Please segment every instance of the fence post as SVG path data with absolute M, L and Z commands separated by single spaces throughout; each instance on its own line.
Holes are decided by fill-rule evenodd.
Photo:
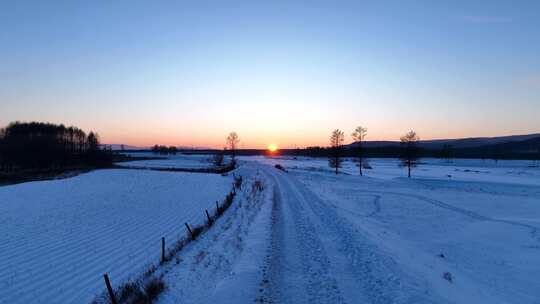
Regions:
M 209 211 L 205 209 L 205 212 L 208 220 L 208 224 L 210 225 L 212 224 L 212 220 L 208 212 Z
M 165 262 L 165 239 L 163 236 L 161 239 L 161 261 L 162 263 Z
M 117 304 L 117 302 L 112 288 L 107 274 L 105 272 L 104 277 L 105 282 L 109 295 L 110 299 L 112 304 Z
M 191 236 L 191 239 L 194 240 L 194 236 L 192 231 L 190 227 L 186 221 L 185 225 Z

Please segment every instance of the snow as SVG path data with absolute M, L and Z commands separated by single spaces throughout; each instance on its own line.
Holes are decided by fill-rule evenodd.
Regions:
M 135 156 L 146 157 L 154 157 L 159 159 L 143 160 L 116 163 L 120 166 L 131 167 L 158 168 L 184 168 L 188 169 L 201 168 L 209 168 L 213 167 L 210 155 L 186 155 L 182 154 L 162 156 L 151 153 L 133 153 L 129 155 Z
M 371 168 L 361 177 L 355 164 L 349 161 L 344 164 L 343 174 L 335 175 L 325 159 L 270 157 L 240 157 L 240 168 L 233 173 L 244 176 L 244 182 L 232 205 L 210 230 L 188 245 L 170 262 L 156 271 L 166 281 L 167 289 L 158 299 L 158 303 L 485 303 L 538 303 L 540 293 L 540 167 L 530 167 L 531 161 L 455 160 L 451 163 L 436 159 L 423 159 L 421 165 L 413 170 L 413 179 L 406 178 L 406 169 L 398 167 L 397 159 L 370 159 Z M 218 175 L 163 172 L 144 170 L 102 170 L 65 180 L 29 183 L 0 188 L 0 224 L 8 229 L 0 233 L 0 259 L 7 262 L 0 266 L 0 303 L 67 303 L 87 301 L 103 290 L 102 273 L 109 272 L 114 285 L 141 272 L 147 264 L 159 260 L 159 238 L 164 234 L 169 240 L 184 236 L 183 221 L 193 223 L 204 220 L 203 211 L 222 199 L 231 186 L 232 178 Z M 181 156 L 145 161 L 147 166 L 188 166 L 206 156 Z M 284 166 L 288 173 L 273 168 L 276 163 Z M 253 184 L 263 183 L 263 191 L 256 191 Z
M 159 299 L 161 303 L 251 303 L 255 299 L 261 278 L 261 272 L 267 247 L 266 244 L 270 238 L 273 184 L 265 179 L 263 192 L 253 190 L 252 186 L 255 181 L 263 181 L 264 177 L 260 175 L 252 168 L 244 168 L 234 173 L 244 176 L 243 185 L 230 209 L 226 211 L 224 217 L 219 219 L 209 232 L 196 242 L 192 243 L 179 254 L 182 260 L 179 264 L 161 270 L 168 287 L 167 292 Z
M 461 159 L 456 159 L 449 162 L 439 159 L 427 158 L 421 160 L 421 165 L 412 170 L 415 178 L 462 181 L 472 181 L 540 186 L 540 171 L 539 167 L 532 167 L 533 161 L 504 161 Z M 296 169 L 308 171 L 315 171 L 332 173 L 334 169 L 329 168 L 327 159 L 323 158 L 293 157 L 268 157 L 259 156 L 255 157 L 244 157 L 243 159 L 257 160 L 259 162 L 271 165 L 280 164 L 289 169 Z M 374 168 L 362 170 L 366 176 L 382 179 L 393 179 L 397 177 L 407 177 L 407 171 L 398 167 L 399 160 L 390 158 L 384 159 L 367 159 L 367 163 Z M 351 159 L 347 159 L 340 170 L 344 173 L 358 176 L 359 170 L 355 163 Z
M 232 178 L 213 174 L 207 174 L 159 172 L 143 170 L 98 170 L 69 179 L 26 183 L 10 186 L 0 187 L 0 255 L 0 303 L 82 303 L 91 301 L 95 295 L 104 291 L 103 274 L 108 272 L 114 286 L 129 277 L 138 275 L 149 263 L 158 262 L 160 254 L 160 240 L 163 235 L 168 243 L 186 235 L 184 222 L 195 224 L 205 220 L 204 210 L 213 208 L 217 200 L 221 201 L 231 188 Z
M 275 180 L 280 190 L 281 222 L 274 225 L 279 236 L 272 246 L 270 258 L 278 261 L 273 263 L 274 275 L 270 280 L 278 292 L 270 292 L 265 296 L 268 302 L 321 303 L 348 303 L 362 301 L 372 303 L 536 303 L 540 296 L 538 278 L 540 274 L 540 203 L 540 169 L 529 167 L 530 162 L 502 162 L 485 165 L 483 161 L 465 160 L 449 164 L 433 159 L 424 160 L 425 164 L 413 170 L 413 179 L 404 178 L 406 171 L 398 167 L 395 159 L 370 160 L 373 170 L 365 170 L 366 176 L 360 178 L 353 164 L 347 163 L 343 174 L 337 176 L 328 168 L 324 159 L 269 158 L 257 157 L 251 159 L 264 164 L 282 164 L 290 173 L 285 173 L 266 166 L 262 170 Z M 443 277 L 447 271 L 452 278 L 451 282 Z M 448 179 L 449 172 L 459 172 Z

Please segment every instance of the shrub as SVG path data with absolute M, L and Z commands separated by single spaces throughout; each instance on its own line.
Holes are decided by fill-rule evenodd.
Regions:
M 158 277 L 152 277 L 145 280 L 138 280 L 134 282 L 130 282 L 126 283 L 119 287 L 118 291 L 116 293 L 118 303 L 135 304 L 149 304 L 153 303 L 162 292 L 166 289 L 166 285 L 164 281 L 162 276 Z
M 222 153 L 217 153 L 213 155 L 211 160 L 214 165 L 218 167 L 223 165 L 224 157 Z
M 284 171 L 282 172 L 287 172 L 287 171 L 282 165 L 278 164 L 277 163 L 274 167 L 279 170 Z
M 453 277 L 451 273 L 449 272 L 444 272 L 443 274 L 443 278 L 451 283 L 453 282 Z
M 235 188 L 240 189 L 241 189 L 242 181 L 242 177 L 240 174 L 238 177 L 235 175 L 233 175 L 234 180 L 234 184 Z
M 367 160 L 364 160 L 362 164 L 364 170 L 365 169 L 369 169 L 367 170 L 373 169 L 372 167 Z
M 155 299 L 157 299 L 158 295 L 165 290 L 166 286 L 164 281 L 163 281 L 162 277 L 156 278 L 155 277 L 148 281 L 147 281 L 144 287 L 144 291 L 145 297 L 148 302 L 148 303 L 152 303 Z

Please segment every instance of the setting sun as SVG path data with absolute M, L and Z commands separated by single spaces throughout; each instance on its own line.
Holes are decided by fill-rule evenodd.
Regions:
M 278 148 L 275 144 L 271 144 L 268 146 L 268 150 L 271 152 L 274 152 L 278 150 Z

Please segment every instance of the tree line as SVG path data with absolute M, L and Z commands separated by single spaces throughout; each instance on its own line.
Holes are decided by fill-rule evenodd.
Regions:
M 176 155 L 178 151 L 178 149 L 174 146 L 166 147 L 168 146 L 160 145 L 154 145 L 151 150 L 153 154 L 168 155 Z
M 112 153 L 110 149 L 101 149 L 98 133 L 93 132 L 87 133 L 77 127 L 37 122 L 13 122 L 0 130 L 0 170 L 6 172 L 22 169 L 59 169 L 76 166 L 97 166 L 108 165 L 112 163 Z
M 411 170 L 418 165 L 419 154 L 419 150 L 417 145 L 420 140 L 419 136 L 414 131 L 410 131 L 400 138 L 401 145 L 400 158 L 400 166 L 408 168 L 408 177 L 411 178 Z M 342 166 L 345 157 L 344 140 L 345 136 L 343 131 L 336 129 L 332 131 L 330 138 L 330 144 L 328 150 L 328 161 L 329 167 L 335 169 L 335 174 L 339 174 L 339 170 Z M 365 156 L 363 145 L 364 140 L 367 135 L 367 128 L 360 126 L 358 126 L 351 135 L 355 144 L 353 150 L 356 162 L 359 169 L 359 175 L 363 175 L 362 169 L 368 165 L 364 160 Z M 317 152 L 324 152 L 324 148 L 316 147 Z
M 536 145 L 529 148 L 524 148 L 518 151 L 511 147 L 516 143 L 508 143 L 509 148 L 507 150 L 504 144 L 497 144 L 496 147 L 491 146 L 464 148 L 456 148 L 455 146 L 448 144 L 438 148 L 424 148 L 419 144 L 417 147 L 419 157 L 439 158 L 449 162 L 457 158 L 465 159 L 500 160 L 540 160 L 540 136 Z M 401 145 L 377 146 L 363 147 L 363 153 L 365 157 L 376 158 L 394 158 L 398 157 L 402 154 L 403 148 Z M 281 155 L 319 157 L 328 157 L 330 153 L 330 147 L 316 146 L 309 146 L 304 148 L 288 149 L 279 150 Z M 343 156 L 348 157 L 355 157 L 356 155 L 354 144 L 344 146 Z M 247 155 L 256 155 L 261 154 L 261 150 L 244 150 L 240 153 Z

